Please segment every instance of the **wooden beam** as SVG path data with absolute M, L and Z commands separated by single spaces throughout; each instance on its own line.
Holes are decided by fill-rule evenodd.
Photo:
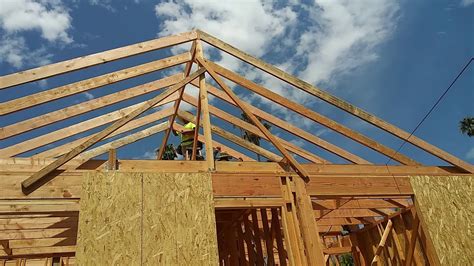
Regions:
M 296 178 L 294 179 L 295 189 L 295 194 L 297 211 L 302 233 L 303 241 L 305 246 L 305 250 L 307 254 L 308 260 L 309 265 L 324 265 L 324 257 L 322 249 L 322 245 L 319 238 L 319 232 L 314 215 L 312 210 L 310 198 L 306 191 L 305 184 L 302 179 Z
M 179 90 L 178 94 L 179 94 L 177 101 L 174 104 L 174 112 L 172 116 L 170 117 L 168 122 L 171 126 L 165 133 L 163 138 L 157 155 L 157 160 L 161 160 L 165 150 L 169 137 L 170 134 L 173 129 L 173 127 L 177 112 L 178 111 L 185 88 L 185 86 L 184 86 Z M 186 65 L 184 71 L 184 76 L 187 77 L 189 76 L 193 63 L 193 59 L 195 58 L 196 52 L 196 41 L 193 41 L 192 45 L 189 52 L 191 55 L 191 59 Z
M 194 128 L 193 143 L 192 152 L 192 156 L 191 160 L 196 160 L 197 156 L 197 151 L 199 130 L 200 128 L 201 127 L 197 126 Z M 196 106 L 196 125 L 200 125 L 201 123 L 201 102 L 200 97 L 199 99 Z M 206 146 L 207 148 L 207 143 Z
M 232 99 L 238 106 L 248 117 L 254 125 L 256 125 L 269 140 L 282 154 L 288 163 L 295 171 L 305 182 L 309 182 L 309 176 L 305 170 L 301 166 L 292 156 L 292 155 L 288 153 L 284 147 L 268 130 L 257 118 L 237 96 L 221 79 L 214 71 L 211 65 L 210 65 L 202 58 L 197 57 L 198 62 L 202 65 L 216 82 Z
M 143 103 L 140 103 L 115 111 L 96 117 L 87 120 L 37 137 L 15 144 L 0 150 L 0 158 L 12 157 L 23 153 L 72 136 L 114 121 L 122 117 L 126 113 L 140 106 Z M 71 146 L 71 144 L 78 143 L 79 139 L 60 146 L 60 150 L 64 152 L 68 152 L 62 148 L 67 148 L 67 145 Z M 173 97 L 169 97 L 164 101 L 158 104 L 157 106 L 163 105 L 176 99 L 173 94 Z M 44 156 L 37 154 L 32 157 L 54 157 L 52 156 Z M 42 154 L 48 154 L 49 150 L 39 153 Z M 158 114 L 163 112 L 159 110 Z
M 115 123 L 99 133 L 95 135 L 68 153 L 64 155 L 52 163 L 30 177 L 22 182 L 22 188 L 26 193 L 36 183 L 42 181 L 44 177 L 82 152 L 108 135 L 109 135 L 133 119 L 146 111 L 167 97 L 171 95 L 181 87 L 204 72 L 204 69 L 199 69 L 190 76 L 178 83 L 172 86 L 163 93 L 148 101 L 142 106 L 131 112 Z
M 317 220 L 325 218 L 347 218 L 347 217 L 351 218 L 374 217 L 379 217 L 388 216 L 396 212 L 392 208 L 388 208 L 386 209 L 347 209 L 325 210 L 314 210 L 315 216 Z
M 222 128 L 212 125 L 211 126 L 211 131 L 228 140 L 255 153 L 257 153 L 271 160 L 276 162 L 281 161 L 282 157 L 271 152 L 242 138 L 222 129 Z M 194 115 L 184 112 L 178 111 L 178 115 L 190 121 L 194 121 Z
M 405 266 L 411 266 L 412 264 L 414 254 L 416 246 L 416 242 L 418 237 L 418 232 L 420 223 L 419 216 L 418 216 L 415 211 L 415 215 L 413 223 L 411 237 L 409 243 L 409 245 L 407 245 L 407 251 L 406 255 Z
M 137 128 L 157 121 L 164 118 L 169 117 L 172 113 L 172 107 L 167 109 L 161 110 L 139 118 L 133 120 L 118 130 L 112 133 L 108 136 L 102 140 L 108 139 L 123 133 Z M 70 151 L 75 147 L 79 145 L 91 137 L 90 135 L 85 137 L 72 141 L 56 147 L 42 152 L 34 155 L 30 158 L 38 159 L 36 158 L 52 158 L 57 157 L 66 153 Z M 116 111 L 118 113 L 118 117 L 111 118 L 106 116 L 107 119 L 99 122 L 94 122 L 97 120 L 91 119 L 90 121 L 97 124 L 91 126 L 94 128 L 102 125 L 116 120 L 124 115 L 125 111 L 129 112 L 143 104 L 144 103 L 139 103 L 139 104 L 131 106 L 127 108 Z M 173 99 L 168 99 L 156 105 L 157 106 L 170 102 L 167 100 L 175 100 Z M 81 125 L 82 123 L 76 124 Z
M 379 143 L 341 124 L 307 108 L 265 88 L 254 83 L 229 70 L 226 69 L 212 62 L 207 61 L 205 62 L 210 64 L 218 74 L 241 86 L 246 88 L 293 111 L 341 134 L 365 146 L 383 154 L 388 157 L 403 164 L 410 165 L 418 165 L 420 164 L 402 154 L 398 153 L 394 150 Z
M 58 110 L 34 117 L 30 119 L 24 120 L 17 123 L 0 128 L 0 139 L 4 139 L 10 137 L 38 128 L 82 114 L 116 103 L 147 93 L 175 84 L 183 79 L 183 74 L 177 74 L 170 77 L 155 81 L 132 88 L 77 104 Z M 128 110 L 120 109 L 125 112 Z
M 388 237 L 391 232 L 392 227 L 393 223 L 392 223 L 391 219 L 389 219 L 385 228 L 383 232 L 382 236 L 378 245 L 376 251 L 372 260 L 371 265 L 377 264 L 378 260 L 383 248 L 384 248 Z
M 209 112 L 218 117 L 230 123 L 243 129 L 253 133 L 266 140 L 268 139 L 258 128 L 246 122 L 211 105 L 209 105 Z M 329 162 L 289 142 L 278 137 L 274 137 L 280 141 L 287 150 L 294 153 L 311 162 L 318 163 L 329 163 Z M 197 106 L 197 99 L 187 94 L 183 95 L 183 100 L 194 106 Z
M 218 209 L 234 209 L 234 208 L 238 209 L 247 208 L 271 208 L 280 207 L 287 202 L 280 198 L 270 199 L 271 198 L 265 199 L 243 199 L 245 200 L 237 199 L 228 198 L 230 199 L 223 198 L 214 200 L 215 208 Z
M 84 161 L 86 161 L 90 159 L 105 153 L 111 149 L 116 149 L 145 138 L 163 131 L 169 127 L 168 122 L 164 122 L 159 124 L 155 125 L 134 133 L 113 141 L 107 143 L 92 149 L 88 150 L 77 156 L 77 159 Z
M 132 67 L 92 78 L 69 84 L 30 95 L 5 102 L 0 104 L 0 115 L 4 115 L 58 99 L 73 95 L 93 89 L 112 84 L 128 79 L 146 74 L 166 68 L 178 65 L 191 60 L 191 56 L 190 53 L 184 53 L 182 54 L 155 61 Z
M 212 141 L 211 126 L 209 110 L 208 98 L 207 85 L 205 79 L 205 72 L 199 78 L 199 96 L 201 104 L 202 112 L 202 117 L 203 123 L 202 123 L 205 140 L 206 156 L 206 161 L 208 165 L 208 169 L 212 171 L 215 169 L 214 157 L 214 153 L 211 145 Z M 203 49 L 200 41 L 197 41 L 196 51 L 197 55 L 196 59 L 200 60 L 203 59 Z M 199 64 L 200 67 L 204 67 L 205 65 Z
M 147 52 L 160 49 L 194 40 L 197 36 L 196 32 L 192 31 L 176 35 L 169 36 L 139 43 L 114 49 L 68 60 L 40 67 L 7 75 L 0 77 L 0 89 L 4 89 L 10 87 L 30 82 L 73 71 L 105 63 L 135 55 L 138 55 Z
M 396 199 L 360 199 L 342 198 L 340 199 L 312 199 L 313 204 L 313 208 L 316 210 L 344 209 L 359 209 L 382 208 L 406 208 L 414 204 L 408 198 Z
M 342 158 L 354 163 L 361 164 L 371 164 L 370 162 L 363 159 L 358 156 L 347 151 L 326 141 L 291 124 L 257 108 L 246 103 L 244 103 L 256 116 L 262 118 L 262 119 L 271 123 L 275 126 L 280 128 L 296 136 L 306 140 Z M 219 98 L 232 105 L 237 106 L 228 95 L 224 92 L 210 85 L 207 86 L 209 92 L 215 96 Z M 191 84 L 197 87 L 198 85 L 194 80 Z
M 324 91 L 287 73 L 277 68 L 243 52 L 232 46 L 198 29 L 197 33 L 199 38 L 207 43 L 228 53 L 270 74 L 275 77 L 309 93 L 355 116 L 412 144 L 422 149 L 435 156 L 471 173 L 474 173 L 474 166 L 448 153 L 437 147 L 432 145 L 417 137 L 381 119 L 370 113 Z
M 323 250 L 324 254 L 334 255 L 338 255 L 342 254 L 351 253 L 352 251 L 351 247 L 350 246 L 347 246 L 343 247 L 333 247 L 327 248 Z
M 369 224 L 375 222 L 374 218 L 368 217 L 345 217 L 341 218 L 325 218 L 317 220 L 317 224 L 321 226 L 326 225 L 352 225 L 365 224 Z

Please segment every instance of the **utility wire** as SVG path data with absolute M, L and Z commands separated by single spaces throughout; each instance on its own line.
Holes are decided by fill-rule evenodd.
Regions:
M 410 138 L 422 124 L 433 111 L 441 101 L 443 98 L 449 91 L 452 87 L 465 71 L 474 60 L 474 57 L 471 57 L 470 59 L 465 65 L 448 87 L 431 108 L 426 114 L 423 118 L 412 131 L 408 137 L 403 142 L 396 151 L 395 155 L 394 156 L 398 154 L 399 152 Z M 392 159 L 393 158 L 389 158 L 385 164 L 386 166 Z

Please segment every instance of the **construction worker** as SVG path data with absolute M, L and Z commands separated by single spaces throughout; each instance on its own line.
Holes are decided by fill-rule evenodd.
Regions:
M 194 131 L 196 127 L 196 126 L 193 122 L 187 121 L 183 119 L 183 121 L 185 124 L 183 129 L 174 132 L 175 135 L 179 135 L 181 139 L 180 145 L 178 146 L 177 150 L 178 154 L 182 155 L 185 159 L 186 160 L 187 160 L 191 159 L 192 155 L 193 146 L 194 140 Z M 199 152 L 202 148 L 202 143 L 198 142 L 197 148 L 198 152 L 198 156 L 195 157 L 198 159 L 202 159 L 202 157 L 199 153 Z

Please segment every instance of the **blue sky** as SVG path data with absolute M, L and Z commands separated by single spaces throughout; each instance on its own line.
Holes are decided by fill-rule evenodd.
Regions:
M 199 28 L 251 54 L 261 58 L 370 112 L 408 131 L 414 128 L 467 61 L 474 55 L 474 2 L 469 0 L 455 1 L 307 1 L 270 2 L 266 1 L 196 1 L 98 0 L 41 0 L 0 0 L 0 75 L 89 54 L 159 37 Z M 474 163 L 474 139 L 461 135 L 458 129 L 459 120 L 468 115 L 474 115 L 474 66 L 470 66 L 415 135 L 467 161 Z M 244 65 L 231 57 L 205 48 L 211 59 L 279 93 L 395 149 L 401 144 L 400 140 L 276 80 L 258 70 Z M 189 46 L 183 46 L 143 55 L 37 82 L 0 91 L 1 102 L 137 64 L 179 53 Z M 388 159 L 350 140 L 247 92 L 237 86 L 233 86 L 234 90 L 247 101 L 320 137 L 376 163 L 385 163 Z M 129 80 L 56 101 L 0 118 L 1 127 L 32 117 L 160 78 L 179 69 L 174 69 Z M 104 108 L 1 141 L 0 149 L 30 138 L 139 102 L 155 93 Z M 119 158 L 149 158 L 163 136 L 159 134 L 119 149 Z M 336 163 L 346 162 L 274 127 L 272 132 Z M 445 163 L 407 144 L 400 152 L 429 165 Z M 104 128 L 100 127 L 95 129 L 21 155 L 29 156 Z M 238 116 L 240 111 L 214 99 L 212 104 Z M 213 118 L 213 122 L 235 133 L 239 132 L 224 122 Z M 217 137 L 218 141 L 240 150 L 245 151 Z M 265 142 L 264 147 L 275 150 Z M 197 93 L 190 88 L 189 93 Z

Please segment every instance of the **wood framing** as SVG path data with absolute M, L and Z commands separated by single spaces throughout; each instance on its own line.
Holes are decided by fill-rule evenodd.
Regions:
M 6 118 L 0 129 L 0 262 L 6 265 L 55 264 L 66 265 L 76 263 L 76 250 L 80 262 L 98 257 L 85 255 L 84 243 L 78 243 L 78 231 L 89 238 L 88 247 L 96 246 L 98 252 L 105 252 L 104 245 L 117 242 L 103 258 L 131 254 L 146 261 L 154 261 L 166 255 L 166 261 L 184 263 L 203 256 L 224 265 L 314 265 L 337 264 L 342 256 L 351 255 L 356 265 L 419 265 L 444 263 L 448 255 L 440 256 L 443 245 L 466 230 L 451 234 L 447 223 L 439 223 L 426 215 L 426 209 L 456 213 L 452 217 L 469 217 L 468 189 L 457 189 L 455 197 L 443 190 L 446 184 L 469 188 L 474 166 L 377 117 L 199 30 L 189 32 L 148 41 L 10 74 L 0 72 L 0 93 L 22 89 L 20 85 L 56 76 L 73 82 L 56 84 L 51 88 L 23 94 L 17 98 L 13 92 L 0 105 L 0 117 Z M 228 69 L 212 61 L 216 51 L 227 53 L 241 60 L 250 71 L 254 67 L 304 92 L 344 111 L 413 145 L 447 162 L 448 166 L 424 165 L 409 154 L 395 151 L 393 147 L 321 114 L 313 109 L 277 93 L 233 68 Z M 180 120 L 196 123 L 191 157 L 187 160 L 164 160 L 165 147 L 179 140 L 170 135 L 175 130 L 183 130 Z M 161 58 L 148 57 L 136 64 L 84 76 L 82 69 L 185 43 L 189 43 L 190 51 L 173 55 L 174 49 L 160 51 Z M 393 160 L 393 165 L 381 165 L 365 153 L 314 133 L 316 127 L 327 129 Z M 79 219 L 87 216 L 110 225 L 109 216 L 119 226 L 106 234 Z M 141 230 L 144 226 L 161 227 L 160 232 L 170 232 L 159 250 L 148 244 L 162 237 Z M 142 156 L 153 159 L 138 159 L 134 148 L 141 145 L 149 149 Z M 306 120 L 304 126 L 300 121 L 283 118 L 283 113 L 294 114 Z M 206 227 L 199 222 L 201 212 L 192 206 L 206 209 Z M 100 97 L 85 100 L 82 93 L 95 90 Z M 185 258 L 174 255 L 182 244 L 186 241 Z M 432 233 L 447 235 L 441 240 L 432 241 Z M 109 208 L 118 202 L 123 216 Z M 203 157 L 196 155 L 199 144 L 204 144 Z M 283 112 L 276 112 L 269 104 L 278 104 Z M 161 217 L 147 215 L 153 207 Z M 263 103 L 252 101 L 255 97 L 262 97 Z M 206 56 L 209 46 L 217 49 Z M 199 194 L 199 188 L 205 188 L 207 193 Z M 104 200 L 92 199 L 99 194 Z M 437 184 L 426 183 L 428 178 Z M 86 208 L 92 202 L 96 207 Z

